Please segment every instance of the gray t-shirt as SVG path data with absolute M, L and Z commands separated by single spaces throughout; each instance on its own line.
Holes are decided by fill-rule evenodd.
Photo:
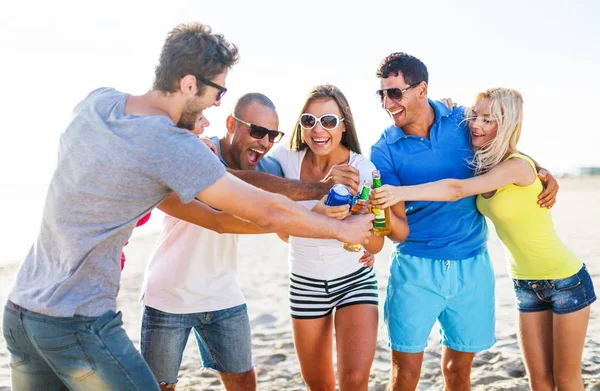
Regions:
M 124 108 L 128 95 L 112 89 L 103 88 L 94 91 L 75 108 L 72 121 L 60 138 L 58 162 L 47 193 L 40 229 L 36 240 L 17 274 L 9 300 L 31 311 L 56 317 L 87 316 L 98 316 L 109 310 L 115 310 L 120 278 L 120 254 L 138 220 L 157 205 L 173 190 L 187 204 L 199 193 L 225 174 L 225 169 L 209 148 L 190 132 L 179 128 L 166 116 L 146 116 L 124 115 Z

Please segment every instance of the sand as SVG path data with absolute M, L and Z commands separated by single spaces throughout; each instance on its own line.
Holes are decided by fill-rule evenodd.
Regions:
M 287 245 L 271 234 L 259 236 L 245 236 L 240 239 L 239 281 L 247 299 L 253 334 L 253 353 L 260 390 L 300 390 L 304 388 L 292 340 L 291 327 L 287 304 Z M 472 373 L 473 390 L 529 390 L 516 338 L 516 315 L 511 282 L 506 270 L 503 249 L 490 223 L 490 252 L 494 263 L 496 278 L 496 334 L 498 341 L 494 347 L 476 355 Z M 558 202 L 552 211 L 558 232 L 563 239 L 587 265 L 599 294 L 600 290 L 600 178 L 562 179 Z M 133 238 L 126 249 L 128 260 L 122 279 L 118 305 L 124 316 L 124 323 L 128 334 L 139 348 L 140 305 L 137 299 L 145 265 L 158 234 L 144 234 Z M 222 390 L 217 374 L 201 368 L 195 341 L 191 337 L 186 348 L 179 376 L 178 390 Z M 600 391 L 600 303 L 592 306 L 591 317 L 585 347 L 582 368 L 586 389 Z M 426 349 L 419 390 L 443 390 L 443 383 L 440 368 L 441 347 L 438 341 L 438 332 L 434 327 Z M 386 390 L 389 377 L 390 355 L 383 323 L 383 312 L 380 306 L 380 322 L 377 351 L 371 372 L 369 390 Z M 375 268 L 378 274 L 381 304 L 384 300 L 391 243 L 387 241 L 383 251 L 377 255 Z M 4 301 L 19 262 L 0 263 L 0 300 Z M 0 390 L 10 390 L 8 354 L 3 339 L 0 343 Z M 161 218 L 156 214 L 153 219 Z

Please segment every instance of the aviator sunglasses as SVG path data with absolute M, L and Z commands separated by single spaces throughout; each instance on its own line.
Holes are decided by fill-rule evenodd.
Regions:
M 232 115 L 232 118 L 249 127 L 250 131 L 250 136 L 256 139 L 263 139 L 268 134 L 268 140 L 272 143 L 276 143 L 280 141 L 284 135 L 284 133 L 280 131 L 274 130 L 270 130 L 261 126 L 250 123 L 242 120 Z
M 227 91 L 227 88 L 226 88 L 215 83 L 201 76 L 197 75 L 194 76 L 204 84 L 215 88 L 219 91 L 216 97 L 216 101 L 220 101 L 221 99 Z
M 376 91 L 376 94 L 379 99 L 382 104 L 385 97 L 394 100 L 398 101 L 402 99 L 402 94 L 407 91 L 419 85 L 420 82 L 409 86 L 404 89 L 397 88 L 381 89 Z
M 307 129 L 313 129 L 316 125 L 318 121 L 322 128 L 326 130 L 332 130 L 339 126 L 340 122 L 344 121 L 344 117 L 340 119 L 337 115 L 333 114 L 325 114 L 318 118 L 311 114 L 307 113 L 303 113 L 300 117 L 300 124 L 302 128 Z

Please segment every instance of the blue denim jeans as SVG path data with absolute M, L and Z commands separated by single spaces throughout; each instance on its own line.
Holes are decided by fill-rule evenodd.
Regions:
M 566 314 L 575 312 L 593 303 L 596 299 L 593 283 L 585 265 L 579 271 L 579 272 L 569 277 L 551 280 L 521 280 L 513 279 L 514 290 L 516 295 L 517 307 L 520 312 L 535 312 L 551 310 L 557 314 Z
M 158 384 L 148 366 L 127 336 L 122 326 L 121 313 L 109 311 L 99 317 L 90 317 L 76 316 L 67 318 L 47 316 L 29 311 L 9 301 L 5 305 L 3 317 L 3 333 L 10 355 L 12 389 L 16 391 L 85 390 L 95 391 L 110 390 L 159 390 Z
M 186 344 L 191 330 L 193 330 L 204 367 L 227 373 L 244 373 L 253 369 L 251 351 L 251 333 L 246 304 L 230 308 L 216 311 L 186 314 L 174 314 L 165 312 L 145 306 L 142 320 L 141 349 L 143 357 L 148 363 L 159 383 L 175 384 Z

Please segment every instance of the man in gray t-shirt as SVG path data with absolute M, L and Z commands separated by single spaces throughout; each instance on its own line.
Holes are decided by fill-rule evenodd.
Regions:
M 228 70 L 238 59 L 237 48 L 207 26 L 194 23 L 178 26 L 169 33 L 161 53 L 152 90 L 139 97 L 105 88 L 94 91 L 75 108 L 72 120 L 60 139 L 58 163 L 48 190 L 38 237 L 16 276 L 3 316 L 3 332 L 11 357 L 11 376 L 13 390 L 46 389 L 108 390 L 159 390 L 156 380 L 122 327 L 121 314 L 115 312 L 120 279 L 120 254 L 137 221 L 173 191 L 185 203 L 197 198 L 208 204 L 266 228 L 297 236 L 334 238 L 354 243 L 362 242 L 368 237 L 373 215 L 355 217 L 342 221 L 327 218 L 310 212 L 286 198 L 261 191 L 227 174 L 217 158 L 191 132 L 201 112 L 210 106 L 217 105 L 226 90 L 224 86 Z

